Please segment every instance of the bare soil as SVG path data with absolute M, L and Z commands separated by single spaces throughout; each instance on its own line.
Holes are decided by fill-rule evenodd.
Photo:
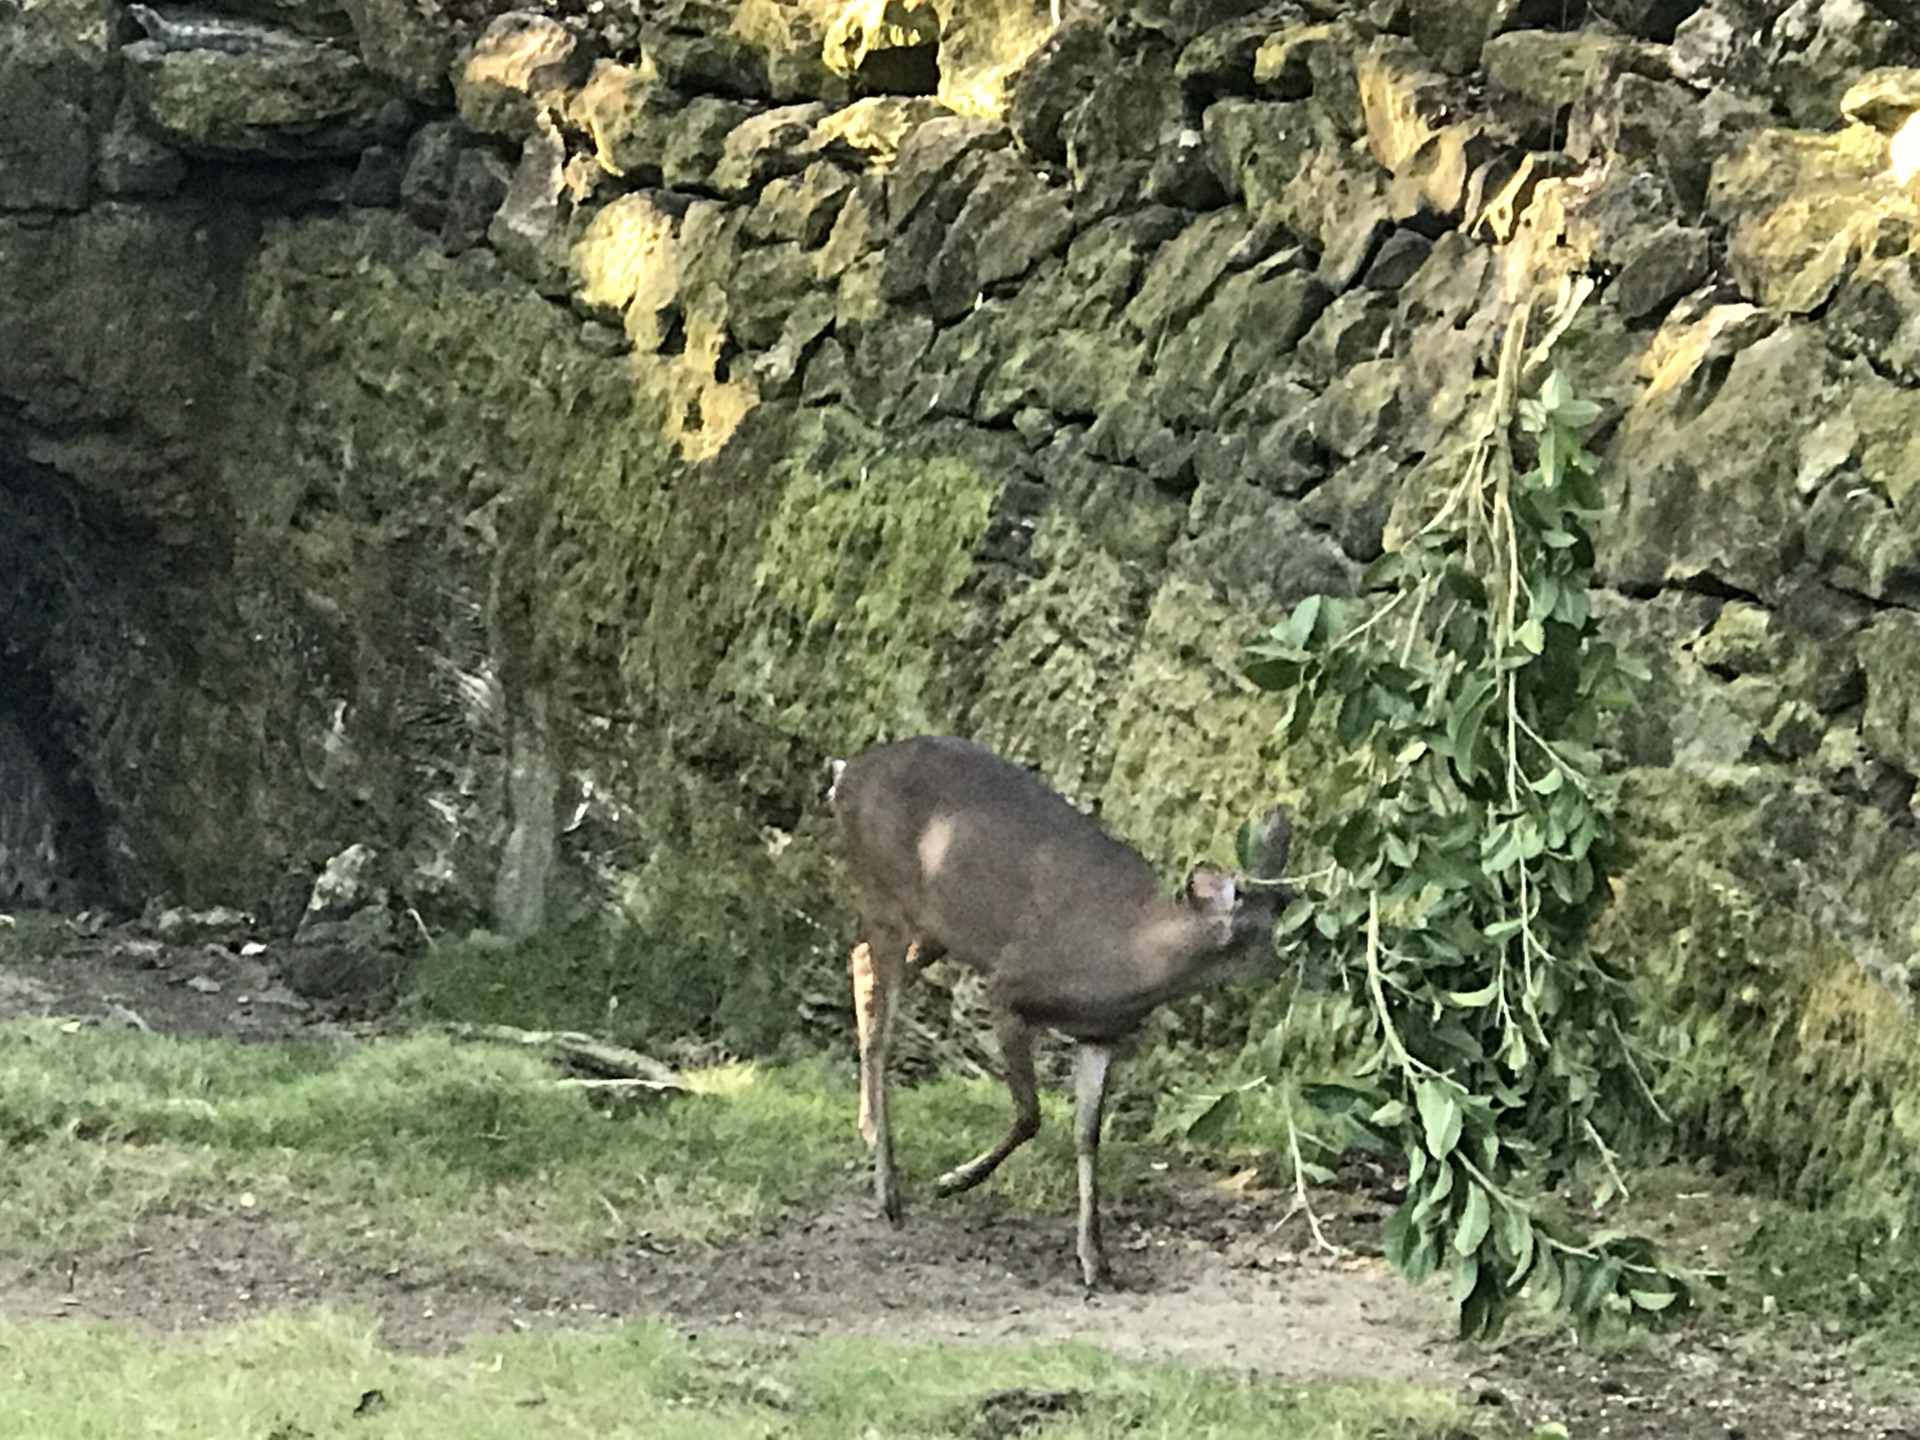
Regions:
M 132 1245 L 40 1265 L 0 1256 L 0 1315 L 125 1320 L 169 1332 L 318 1304 L 369 1311 L 395 1347 L 446 1351 L 484 1334 L 542 1326 L 591 1327 L 630 1317 L 659 1317 L 692 1334 L 790 1338 L 844 1333 L 952 1343 L 1076 1340 L 1132 1357 L 1303 1379 L 1410 1381 L 1456 1388 L 1473 1404 L 1472 1434 L 1511 1435 L 1556 1421 L 1571 1435 L 1702 1440 L 1797 1440 L 1801 1437 L 1920 1437 L 1920 1386 L 1887 1398 L 1865 1390 L 1847 1365 L 1844 1345 L 1803 1321 L 1745 1333 L 1710 1323 L 1606 1355 L 1582 1353 L 1563 1335 L 1523 1335 L 1491 1348 L 1456 1344 L 1447 1307 L 1433 1285 L 1416 1292 L 1386 1271 L 1374 1239 L 1388 1207 L 1359 1184 L 1315 1193 L 1315 1205 L 1340 1253 L 1322 1251 L 1275 1197 L 1242 1195 L 1190 1177 L 1163 1177 L 1106 1217 L 1117 1286 L 1089 1298 L 1076 1282 L 1068 1219 L 1011 1215 L 987 1205 L 920 1205 L 898 1231 L 875 1219 L 857 1192 L 715 1248 L 635 1247 L 593 1259 L 514 1250 L 472 1269 L 369 1270 L 319 1254 L 287 1226 L 263 1214 L 177 1215 L 151 1223 Z M 275 979 L 271 952 L 242 955 L 233 940 L 181 944 L 109 931 L 56 958 L 16 961 L 0 971 L 0 1018 L 53 1014 L 174 1034 L 267 1040 L 325 1033 L 337 1027 Z M 1728 1241 L 1727 1207 L 1703 1197 L 1696 1213 L 1675 1205 L 1668 1238 L 1712 1253 Z

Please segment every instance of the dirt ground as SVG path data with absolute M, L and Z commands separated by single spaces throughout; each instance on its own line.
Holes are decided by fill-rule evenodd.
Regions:
M 922 1204 L 897 1231 L 875 1219 L 857 1192 L 715 1249 L 634 1248 L 593 1260 L 518 1252 L 482 1269 L 370 1271 L 315 1256 L 286 1226 L 259 1214 L 165 1217 L 124 1248 L 31 1266 L 0 1255 L 0 1312 L 16 1318 L 86 1317 L 128 1320 L 168 1332 L 320 1303 L 373 1313 L 394 1346 L 442 1351 L 509 1328 L 597 1325 L 642 1315 L 662 1318 L 691 1334 L 792 1337 L 850 1333 L 953 1343 L 1065 1339 L 1099 1345 L 1126 1356 L 1297 1378 L 1401 1380 L 1454 1387 L 1471 1402 L 1474 1434 L 1507 1435 L 1558 1422 L 1569 1435 L 1714 1440 L 1796 1440 L 1800 1437 L 1920 1437 L 1920 1385 L 1889 1398 L 1853 1378 L 1842 1345 L 1802 1322 L 1783 1322 L 1773 1335 L 1703 1325 L 1606 1355 L 1583 1354 L 1562 1335 L 1523 1335 L 1489 1348 L 1454 1343 L 1446 1304 L 1434 1286 L 1411 1290 L 1379 1261 L 1374 1237 L 1388 1207 L 1360 1185 L 1317 1193 L 1314 1201 L 1341 1253 L 1323 1253 L 1281 1203 L 1170 1176 L 1107 1213 L 1116 1287 L 1091 1298 L 1080 1292 L 1071 1253 L 1071 1220 Z M 59 1015 L 174 1034 L 269 1040 L 337 1029 L 273 976 L 274 954 L 224 938 L 183 940 L 110 930 L 55 959 L 17 960 L 0 969 L 0 1017 Z M 1674 1217 L 1675 1234 L 1716 1247 L 1728 1237 L 1721 1219 Z

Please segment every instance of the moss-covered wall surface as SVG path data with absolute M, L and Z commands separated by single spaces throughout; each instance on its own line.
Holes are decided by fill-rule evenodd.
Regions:
M 1163 863 L 1223 851 L 1233 824 L 1277 796 L 1312 806 L 1313 777 L 1236 671 L 1245 639 L 1305 594 L 1348 591 L 1447 455 L 1514 299 L 1592 284 L 1557 352 L 1607 417 L 1606 614 L 1656 678 L 1617 738 L 1636 852 L 1607 935 L 1646 982 L 1677 1108 L 1696 1138 L 1770 1167 L 1789 1188 L 1909 1215 L 1920 1183 L 1920 1087 L 1911 1007 L 1920 906 L 1912 799 L 1920 743 L 1920 69 L 1920 21 L 1905 2 L 1466 5 L 1441 0 L 1261 7 L 1246 0 L 1081 0 L 1056 28 L 1045 4 L 796 0 L 531 5 L 394 0 L 132 12 L 115 0 L 42 0 L 0 12 L 0 700 L 62 795 L 66 861 L 119 902 L 227 900 L 292 919 L 330 858 L 367 845 L 382 894 L 431 932 L 592 927 L 614 938 L 588 980 L 595 1004 L 673 989 L 680 1024 L 769 1045 L 837 982 L 845 915 L 832 889 L 819 764 L 887 736 L 951 729 L 1027 760 Z

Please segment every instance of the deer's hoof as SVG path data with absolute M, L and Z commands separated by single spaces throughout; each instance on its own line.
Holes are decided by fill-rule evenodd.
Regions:
M 1082 1251 L 1079 1256 L 1084 1287 L 1089 1292 L 1110 1288 L 1112 1280 L 1112 1273 L 1103 1253 Z
M 974 1188 L 987 1179 L 992 1169 L 971 1164 L 959 1166 L 939 1176 L 933 1184 L 934 1194 L 943 1198 Z

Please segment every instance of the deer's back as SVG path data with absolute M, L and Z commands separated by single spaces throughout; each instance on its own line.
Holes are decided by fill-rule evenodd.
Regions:
M 1026 771 L 963 739 L 923 737 L 876 748 L 848 761 L 837 782 L 835 800 L 850 872 L 867 918 L 988 974 L 999 999 L 1022 1016 L 1090 1039 L 1118 1035 L 1131 1028 L 1157 1001 L 1137 941 L 1149 927 L 1184 924 L 1180 909 L 1165 899 L 1147 862 Z

